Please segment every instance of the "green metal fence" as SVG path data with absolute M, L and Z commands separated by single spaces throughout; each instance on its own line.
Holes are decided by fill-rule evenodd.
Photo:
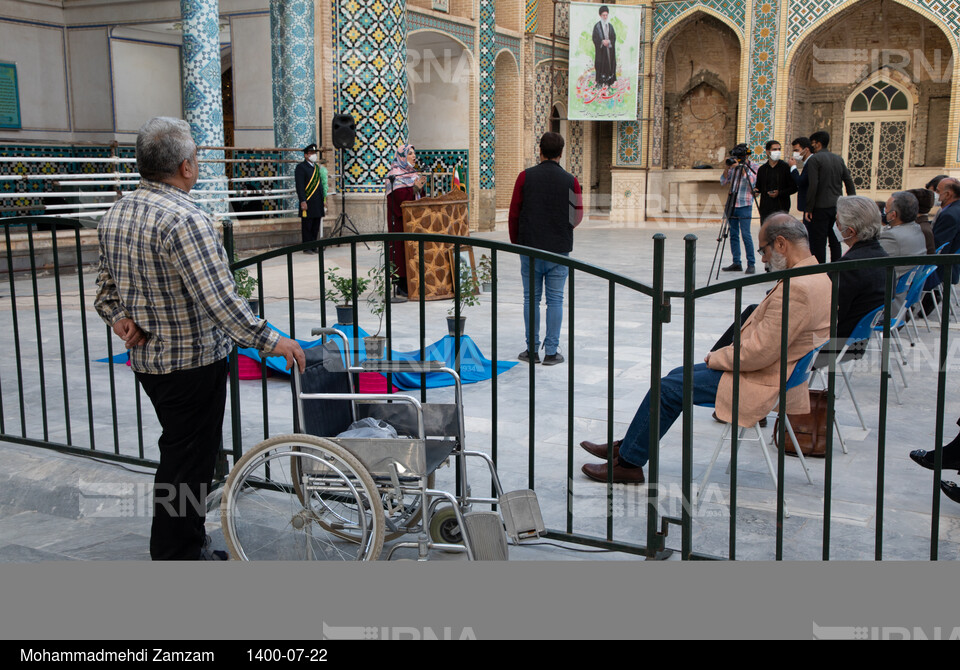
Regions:
M 285 265 L 284 290 L 274 280 L 266 316 L 284 323 L 290 337 L 304 337 L 311 326 L 329 326 L 334 322 L 324 299 L 305 317 L 300 300 L 306 260 L 311 288 L 324 295 L 331 253 L 349 251 L 351 277 L 362 275 L 358 246 L 387 247 L 390 241 L 405 240 L 418 245 L 422 277 L 425 243 L 447 243 L 457 259 L 467 246 L 489 255 L 494 278 L 489 315 L 489 355 L 494 367 L 489 385 L 491 421 L 489 452 L 498 464 L 510 460 L 534 490 L 546 485 L 538 476 L 537 457 L 545 447 L 537 431 L 538 406 L 558 407 L 555 389 L 543 385 L 533 365 L 525 373 L 528 387 L 526 436 L 522 444 L 502 438 L 500 395 L 508 379 L 499 379 L 497 366 L 505 348 L 499 337 L 500 290 L 516 282 L 501 270 L 519 256 L 547 260 L 570 268 L 565 298 L 566 412 L 556 420 L 566 426 L 564 499 L 545 502 L 562 506 L 562 519 L 548 531 L 551 538 L 658 558 L 665 555 L 670 525 L 680 525 L 681 557 L 687 559 L 738 558 L 737 431 L 733 430 L 729 487 L 729 542 L 727 551 L 703 551 L 693 543 L 693 432 L 692 369 L 696 356 L 697 302 L 721 294 L 733 295 L 732 321 L 739 324 L 744 288 L 780 280 L 787 286 L 796 277 L 828 271 L 833 279 L 831 337 L 836 337 L 837 272 L 874 267 L 886 268 L 888 286 L 881 361 L 876 499 L 876 538 L 872 559 L 884 558 L 883 543 L 886 432 L 891 336 L 889 325 L 895 266 L 930 263 L 929 256 L 836 263 L 753 276 L 705 287 L 696 285 L 696 236 L 686 237 L 682 289 L 667 290 L 666 236 L 654 235 L 652 285 L 563 256 L 489 240 L 416 234 L 378 234 L 320 241 L 279 249 L 234 263 L 234 268 L 254 268 L 259 279 L 256 296 L 263 307 L 268 293 L 263 281 L 265 268 Z M 0 317 L 8 356 L 0 365 L 0 440 L 154 466 L 158 428 L 151 408 L 143 409 L 140 390 L 132 375 L 120 373 L 112 333 L 92 311 L 92 280 L 75 262 L 89 242 L 76 224 L 63 223 L 54 231 L 21 230 L 3 222 L 7 271 L 0 289 Z M 583 529 L 584 510 L 577 495 L 597 488 L 574 473 L 576 420 L 580 405 L 597 399 L 575 394 L 579 355 L 586 343 L 578 334 L 584 301 L 606 312 L 606 391 L 594 418 L 605 419 L 608 443 L 613 441 L 618 392 L 616 351 L 637 334 L 617 332 L 618 305 L 629 304 L 649 315 L 651 422 L 647 488 L 632 489 L 607 481 L 602 528 Z M 664 326 L 683 316 L 682 350 L 685 373 L 681 461 L 682 511 L 677 516 L 659 508 L 660 482 L 659 403 L 664 349 L 682 344 L 664 337 Z M 235 459 L 263 438 L 291 430 L 290 414 L 271 407 L 267 378 L 263 373 L 258 396 L 238 381 L 237 356 L 233 356 L 225 455 Z M 833 510 L 833 434 L 828 432 L 824 470 L 822 559 L 830 560 Z M 943 442 L 950 328 L 940 328 L 937 374 L 936 446 Z M 776 559 L 784 558 L 785 455 L 782 446 L 777 455 Z M 938 558 L 940 495 L 937 487 L 942 469 L 942 455 L 937 447 L 931 506 L 930 559 Z M 645 530 L 620 521 L 613 509 L 624 504 L 624 490 L 637 491 L 635 517 L 645 514 Z M 420 355 L 427 354 L 426 297 L 421 293 L 417 314 Z M 832 425 L 836 384 L 834 361 L 828 373 L 828 424 Z M 390 341 L 398 322 L 390 302 L 385 302 L 384 331 Z M 17 272 L 14 249 L 26 244 L 30 270 Z M 949 268 L 960 261 L 960 256 L 938 256 L 936 262 Z M 38 262 L 40 243 L 52 259 L 45 271 Z M 789 300 L 784 300 L 783 344 L 787 342 Z M 320 252 L 295 264 L 295 255 L 313 248 Z M 943 303 L 949 312 L 952 288 L 947 281 Z M 232 253 L 232 229 L 225 227 L 227 253 Z M 738 406 L 739 383 L 734 381 L 734 408 Z M 782 408 L 778 444 L 784 445 Z M 786 392 L 781 382 L 780 407 L 785 407 Z M 734 349 L 740 348 L 739 328 L 735 328 Z M 354 325 L 360 306 L 354 295 Z M 781 365 L 781 381 L 787 378 L 786 362 Z M 460 360 L 460 339 L 456 339 L 456 361 Z M 460 290 L 460 276 L 454 272 L 456 292 Z M 421 401 L 429 392 L 421 383 Z M 104 354 L 106 363 L 93 362 Z

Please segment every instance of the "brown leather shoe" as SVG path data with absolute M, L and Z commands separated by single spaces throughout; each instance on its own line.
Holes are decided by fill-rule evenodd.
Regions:
M 617 458 L 613 467 L 612 479 L 613 483 L 636 484 L 643 484 L 645 480 L 642 467 L 632 468 L 624 468 L 619 463 L 619 458 Z M 609 464 L 584 464 L 581 469 L 584 474 L 589 478 L 596 481 L 606 483 L 607 480 Z
M 608 456 L 608 446 L 606 442 L 601 444 L 588 441 L 583 441 L 579 444 L 583 449 L 592 455 L 603 460 L 607 460 Z M 613 457 L 615 460 L 618 456 L 620 446 L 623 440 L 616 440 L 613 444 Z

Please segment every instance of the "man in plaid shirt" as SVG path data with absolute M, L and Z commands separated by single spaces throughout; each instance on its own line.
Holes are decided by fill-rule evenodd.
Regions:
M 179 119 L 156 117 L 145 124 L 138 133 L 136 152 L 141 181 L 138 189 L 120 200 L 106 213 L 98 228 L 100 257 L 96 310 L 129 350 L 132 369 L 153 404 L 163 431 L 159 440 L 160 462 L 156 473 L 150 550 L 153 560 L 224 560 L 227 552 L 210 550 L 205 541 L 203 502 L 211 482 L 221 441 L 226 394 L 227 358 L 233 343 L 285 356 L 289 369 L 295 362 L 302 372 L 306 360 L 299 344 L 269 329 L 237 294 L 226 253 L 209 217 L 195 204 L 189 193 L 198 179 L 197 152 L 188 123 Z

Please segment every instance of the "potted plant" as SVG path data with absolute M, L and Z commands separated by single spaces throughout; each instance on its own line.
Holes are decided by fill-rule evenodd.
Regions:
M 478 271 L 480 282 L 484 293 L 492 291 L 493 282 L 492 271 L 492 262 L 490 258 L 484 254 L 481 257 L 478 263 Z
M 366 358 L 376 360 L 383 360 L 386 346 L 386 338 L 380 335 L 382 328 L 389 288 L 398 276 L 396 266 L 388 260 L 389 278 L 386 274 L 382 253 L 380 263 L 368 271 L 369 282 L 373 287 L 367 297 L 368 307 L 372 315 L 378 319 L 378 328 L 375 334 L 365 337 L 364 342 Z
M 258 285 L 257 278 L 251 275 L 246 267 L 234 271 L 234 277 L 237 294 L 242 298 L 246 299 L 251 310 L 256 316 L 261 316 L 261 312 L 258 298 L 252 297 Z M 232 261 L 237 262 L 236 253 Z
M 454 304 L 448 311 L 447 321 L 449 334 L 454 337 L 458 337 L 463 334 L 466 318 L 463 314 L 466 308 L 478 305 L 480 301 L 478 296 L 479 288 L 478 283 L 469 265 L 461 261 L 459 264 L 460 288 L 459 294 L 454 296 Z M 461 317 L 458 324 L 455 316 L 458 303 Z
M 353 306 L 354 284 L 356 287 L 356 295 L 358 296 L 366 290 L 371 280 L 357 276 L 356 281 L 350 276 L 337 275 L 338 267 L 332 267 L 326 271 L 326 278 L 328 285 L 325 294 L 325 299 L 334 303 L 337 311 L 337 322 L 342 325 L 353 325 Z

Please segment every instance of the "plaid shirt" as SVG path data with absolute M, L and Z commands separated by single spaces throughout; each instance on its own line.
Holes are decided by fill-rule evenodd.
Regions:
M 747 170 L 746 175 L 748 179 L 741 178 L 738 191 L 736 195 L 736 202 L 735 207 L 739 208 L 753 206 L 753 197 L 752 192 L 756 185 L 756 171 L 761 165 L 750 160 L 749 164 L 751 169 Z M 728 173 L 725 171 L 721 178 L 721 185 L 731 184 L 730 194 L 733 192 L 733 183 L 736 179 L 736 172 L 737 166 Z
M 208 365 L 227 357 L 232 348 L 232 341 L 243 347 L 271 350 L 279 340 L 279 335 L 251 313 L 246 301 L 237 295 L 235 284 L 221 240 L 210 219 L 183 190 L 164 183 L 142 180 L 137 190 L 118 201 L 104 216 L 98 228 L 99 246 L 98 289 L 95 306 L 102 319 L 111 326 L 122 318 L 131 318 L 147 335 L 146 342 L 130 349 L 131 367 L 139 373 L 160 374 Z

